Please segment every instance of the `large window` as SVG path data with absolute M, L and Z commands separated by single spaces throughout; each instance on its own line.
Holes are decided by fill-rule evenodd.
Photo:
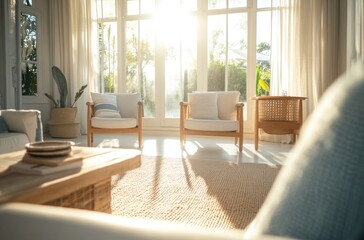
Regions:
M 23 12 L 20 15 L 20 19 L 21 55 L 21 63 L 22 85 L 22 95 L 27 96 L 36 96 L 38 93 L 37 84 L 38 86 L 37 75 L 38 77 L 37 62 L 37 19 L 34 15 Z M 29 3 L 30 5 L 29 1 L 25 1 Z
M 161 127 L 179 116 L 179 102 L 187 100 L 188 93 L 194 91 L 225 91 L 236 90 L 241 93 L 241 101 L 247 101 L 252 95 L 269 93 L 270 67 L 270 10 L 271 0 L 128 0 L 120 1 L 110 0 L 96 0 L 98 8 L 102 14 L 98 14 L 100 49 L 100 63 L 101 68 L 100 89 L 105 92 L 140 92 L 144 101 L 144 119 L 155 119 Z M 250 48 L 254 48 L 255 54 L 251 54 Z M 256 90 L 259 86 L 263 86 L 263 90 Z

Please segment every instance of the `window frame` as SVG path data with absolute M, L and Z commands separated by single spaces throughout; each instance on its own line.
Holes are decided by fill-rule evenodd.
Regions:
M 20 89 L 19 89 L 22 104 L 41 103 L 45 103 L 47 101 L 44 95 L 45 89 L 50 83 L 44 83 L 43 79 L 48 79 L 48 73 L 47 69 L 48 64 L 45 64 L 45 59 L 49 58 L 45 56 L 44 44 L 44 29 L 43 16 L 41 12 L 37 7 L 37 2 L 33 0 L 32 6 L 25 6 L 22 1 L 19 8 L 18 20 L 19 28 L 20 30 L 20 16 L 22 13 L 32 15 L 36 17 L 37 25 L 36 35 L 37 47 L 37 60 L 35 61 L 37 66 L 37 95 L 31 95 L 33 96 L 26 95 L 22 95 L 22 88 L 21 69 L 19 69 L 19 77 L 20 85 L 19 83 Z M 22 56 L 19 50 L 18 56 L 19 62 L 19 67 L 23 63 Z M 20 31 L 18 35 L 19 36 L 18 47 L 21 51 L 20 41 L 21 43 L 20 35 Z
M 257 8 L 257 4 L 256 0 L 247 0 L 247 6 L 243 7 L 219 9 L 214 9 L 208 10 L 208 5 L 207 1 L 197 1 L 197 10 L 189 15 L 196 15 L 198 23 L 197 42 L 197 85 L 197 91 L 207 91 L 208 79 L 207 73 L 208 71 L 208 46 L 207 48 L 208 34 L 207 21 L 209 15 L 222 14 L 247 13 L 247 68 L 246 73 L 247 77 L 246 86 L 246 100 L 244 108 L 244 117 L 245 121 L 244 126 L 245 132 L 253 133 L 253 122 L 254 102 L 251 98 L 255 95 L 255 78 L 257 27 L 257 12 L 270 10 L 267 8 Z M 165 91 L 164 50 L 159 46 L 158 37 L 156 35 L 155 42 L 155 107 L 155 118 L 144 118 L 145 123 L 144 125 L 146 129 L 174 129 L 179 126 L 179 118 L 165 118 Z M 125 39 L 125 29 L 126 21 L 131 20 L 142 20 L 148 18 L 152 18 L 152 14 L 131 15 L 127 16 L 126 11 L 126 1 L 116 1 L 116 19 L 119 39 L 118 44 L 118 67 L 119 71 L 117 74 L 120 79 L 126 79 Z M 119 81 L 117 91 L 121 92 L 125 92 L 125 81 Z M 161 1 L 156 0 L 156 4 Z

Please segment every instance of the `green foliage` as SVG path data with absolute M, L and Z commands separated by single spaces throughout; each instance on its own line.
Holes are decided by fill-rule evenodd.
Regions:
M 210 62 L 208 70 L 208 91 L 225 91 L 226 88 L 229 91 L 239 91 L 241 95 L 241 100 L 246 100 L 246 69 L 244 61 L 241 61 L 237 63 L 230 62 L 225 69 L 224 61 L 214 60 Z M 225 81 L 225 73 L 226 69 L 228 72 L 227 77 L 228 78 L 227 87 Z
M 270 70 L 260 65 L 259 65 L 257 66 L 256 67 L 256 96 L 269 95 L 270 87 Z
M 208 72 L 208 91 L 224 91 L 225 89 L 225 66 L 223 62 L 218 60 L 211 60 L 209 65 Z
M 258 63 L 256 67 L 256 96 L 269 95 L 270 91 L 270 75 L 271 77 L 270 70 L 270 65 L 269 61 L 265 61 L 261 60 L 256 62 L 258 62 Z M 269 43 L 266 42 L 262 42 L 258 44 L 257 49 L 257 53 L 259 53 L 265 55 L 270 51 L 271 47 Z
M 49 98 L 51 100 L 55 107 L 66 108 L 66 102 L 68 94 L 68 88 L 66 79 L 64 75 L 61 70 L 58 67 L 54 66 L 52 68 L 52 74 L 57 86 L 60 98 L 56 100 L 54 97 L 47 93 L 45 93 L 45 96 Z M 74 100 L 71 106 L 72 108 L 74 105 L 82 95 L 87 86 L 87 84 L 83 86 L 82 86 L 79 91 L 75 94 Z

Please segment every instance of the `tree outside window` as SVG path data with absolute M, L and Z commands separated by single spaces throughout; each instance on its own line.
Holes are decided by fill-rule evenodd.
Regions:
M 21 42 L 20 40 L 21 48 L 21 64 L 22 86 L 22 95 L 27 96 L 34 96 L 38 95 L 37 86 L 37 21 L 35 16 L 30 14 L 21 13 L 20 18 L 20 32 Z

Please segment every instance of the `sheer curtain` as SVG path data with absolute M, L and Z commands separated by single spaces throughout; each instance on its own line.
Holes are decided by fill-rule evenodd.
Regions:
M 95 83 L 97 74 L 96 70 L 98 69 L 97 64 L 97 46 L 95 42 L 97 39 L 97 28 L 96 24 L 92 22 L 91 13 L 91 1 L 85 0 L 50 0 L 50 22 L 51 30 L 50 34 L 51 50 L 51 65 L 56 65 L 63 71 L 68 81 L 69 91 L 68 101 L 70 102 L 74 100 L 75 93 L 85 84 L 89 84 L 84 94 L 77 103 L 79 117 L 81 124 L 81 133 L 83 134 L 87 132 L 86 117 L 86 102 L 89 98 L 89 92 L 95 88 Z M 57 90 L 53 88 L 55 92 Z
M 339 0 L 272 0 L 272 37 L 271 60 L 271 95 L 277 95 L 304 96 L 308 98 L 303 105 L 304 119 L 314 110 L 321 96 L 328 86 L 338 77 L 339 21 Z M 289 135 L 279 136 L 262 134 L 261 140 L 280 142 L 290 142 L 291 140 Z
M 304 115 L 306 116 L 312 112 L 316 106 L 318 101 L 325 90 L 338 76 L 339 23 L 340 19 L 339 13 L 340 11 L 339 0 L 273 0 L 272 23 L 272 56 L 271 79 L 271 89 L 272 95 L 281 95 L 284 90 L 288 95 L 309 97 L 305 104 Z

